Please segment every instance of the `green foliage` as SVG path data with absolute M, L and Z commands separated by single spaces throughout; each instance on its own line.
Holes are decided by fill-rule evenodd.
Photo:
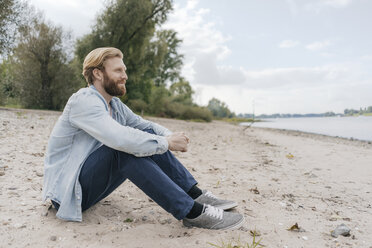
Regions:
M 66 37 L 61 27 L 58 27 L 46 22 L 40 17 L 35 16 L 30 19 L 30 23 L 19 28 L 19 38 L 18 45 L 15 47 L 13 56 L 14 64 L 14 71 L 13 75 L 15 88 L 19 89 L 21 102 L 23 106 L 27 108 L 58 109 L 62 109 L 68 98 L 77 88 L 76 82 L 72 68 L 68 64 L 63 44 L 63 42 Z
M 184 81 L 180 82 L 172 85 L 171 90 L 169 90 L 162 86 L 157 87 L 153 86 L 151 95 L 145 112 L 156 116 L 163 117 L 174 118 L 186 120 L 200 120 L 210 122 L 212 119 L 212 115 L 210 111 L 206 108 L 200 107 L 192 103 L 192 91 L 191 87 L 188 82 Z M 127 102 L 133 104 L 133 100 Z M 144 107 L 143 101 L 140 107 Z M 136 102 L 139 107 L 138 100 L 137 102 Z M 130 107 L 134 107 L 131 104 Z
M 133 111 L 139 113 L 141 113 L 142 116 L 145 110 L 146 112 L 148 108 L 148 104 L 144 101 L 140 99 L 132 99 L 127 102 L 127 104 L 131 109 Z
M 372 106 L 369 106 L 365 108 L 360 108 L 359 110 L 351 109 L 346 109 L 344 110 L 344 114 L 348 116 L 359 115 L 365 115 L 369 116 L 372 112 Z
M 7 51 L 11 44 L 14 40 L 14 37 L 16 29 L 19 19 L 18 20 L 20 9 L 20 4 L 18 1 L 14 0 L 1 0 L 0 15 L 0 54 L 7 52 Z
M 160 117 L 174 118 L 186 120 L 197 120 L 209 122 L 212 120 L 212 114 L 208 109 L 204 107 L 200 107 L 187 101 L 187 103 L 180 101 L 180 99 L 175 97 L 164 87 L 154 87 L 148 104 L 144 101 L 140 99 L 129 100 L 127 104 L 132 110 L 138 113 L 145 114 L 154 115 Z
M 157 27 L 165 22 L 168 14 L 172 8 L 170 0 L 115 0 L 107 3 L 105 10 L 102 14 L 97 17 L 96 24 L 91 33 L 85 36 L 77 42 L 76 51 L 76 55 L 81 64 L 85 56 L 92 50 L 98 47 L 110 46 L 119 48 L 124 54 L 124 61 L 128 69 L 127 94 L 122 100 L 127 101 L 140 99 L 149 104 L 152 85 L 164 85 L 167 79 L 171 81 L 178 77 L 179 71 L 182 64 L 181 56 L 177 54 L 177 48 L 180 42 L 176 37 L 176 33 L 170 30 L 166 30 L 155 32 Z
M 14 75 L 12 64 L 10 58 L 3 60 L 1 64 L 0 65 L 0 105 L 4 105 L 8 103 L 8 99 L 11 98 L 15 98 L 18 94 L 18 92 L 14 84 L 14 79 L 13 75 Z
M 231 118 L 224 118 L 221 120 L 231 123 L 236 124 L 244 122 L 259 122 L 261 121 L 253 118 L 243 118 L 233 117 Z
M 165 86 L 167 82 L 175 82 L 176 80 L 180 80 L 180 71 L 182 64 L 183 55 L 178 54 L 177 50 L 181 42 L 176 36 L 176 32 L 172 30 L 161 30 L 156 33 L 156 38 L 154 42 L 152 42 L 152 47 L 151 51 L 154 58 L 157 58 L 157 69 L 155 66 L 154 77 L 154 81 L 156 86 Z
M 161 109 L 164 111 L 157 115 L 158 116 L 171 118 L 175 118 L 185 120 L 199 120 L 207 122 L 210 122 L 212 119 L 212 115 L 208 109 L 206 108 L 201 107 L 197 106 L 190 106 L 175 102 L 171 102 L 168 98 L 168 101 L 165 103 L 163 108 Z
M 181 112 L 180 119 L 189 120 L 200 120 L 208 122 L 212 121 L 212 115 L 210 111 L 206 108 L 205 107 L 193 106 L 185 106 L 183 112 Z
M 194 92 L 192 89 L 191 85 L 186 81 L 183 79 L 182 78 L 179 82 L 173 83 L 170 87 L 170 93 L 171 93 L 173 97 L 173 101 L 182 103 L 186 105 L 192 105 L 192 95 Z
M 171 104 L 170 103 L 170 94 L 168 90 L 164 87 L 153 87 L 152 93 L 149 102 L 149 109 L 148 107 L 149 112 L 157 116 L 163 117 L 167 116 L 166 113 L 167 105 Z
M 229 109 L 225 103 L 215 98 L 212 98 L 209 102 L 207 107 L 212 113 L 214 117 L 221 118 L 231 118 L 235 116 L 235 114 L 229 110 Z

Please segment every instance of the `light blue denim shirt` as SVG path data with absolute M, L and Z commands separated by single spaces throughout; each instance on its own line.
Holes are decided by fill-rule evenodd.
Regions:
M 81 89 L 70 97 L 62 113 L 51 132 L 45 157 L 44 168 L 43 200 L 50 199 L 60 204 L 57 217 L 62 219 L 74 221 L 82 221 L 82 214 L 81 207 L 82 193 L 81 186 L 78 180 L 82 165 L 89 155 L 103 144 L 114 149 L 128 153 L 140 157 L 165 153 L 168 149 L 168 143 L 165 136 L 172 134 L 169 130 L 155 123 L 143 119 L 134 113 L 116 97 L 111 100 L 112 116 L 110 116 L 108 106 L 102 95 L 92 86 Z M 154 129 L 155 134 L 151 134 L 146 132 L 140 131 L 148 128 Z

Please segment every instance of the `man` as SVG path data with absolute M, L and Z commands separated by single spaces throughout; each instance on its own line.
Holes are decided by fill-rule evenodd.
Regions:
M 82 212 L 103 199 L 127 179 L 131 181 L 159 205 L 176 218 L 183 221 L 184 226 L 214 229 L 223 229 L 236 228 L 243 223 L 244 218 L 241 214 L 224 211 L 237 206 L 236 202 L 218 199 L 208 191 L 198 189 L 196 181 L 183 165 L 168 150 L 186 152 L 189 139 L 184 133 L 173 133 L 164 127 L 157 124 L 143 119 L 134 113 L 115 96 L 123 96 L 126 92 L 125 84 L 128 78 L 122 52 L 115 48 L 106 47 L 93 50 L 86 56 L 83 66 L 83 74 L 88 83 L 89 87 L 81 89 L 70 97 L 50 136 L 45 159 L 43 200 L 50 199 L 57 210 L 57 217 L 67 220 L 76 221 L 82 221 Z

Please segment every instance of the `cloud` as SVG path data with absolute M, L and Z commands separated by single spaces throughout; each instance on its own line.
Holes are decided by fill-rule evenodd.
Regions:
M 72 0 L 57 1 L 43 0 L 29 0 L 30 4 L 34 5 L 40 10 L 45 12 L 46 19 L 50 20 L 54 23 L 58 25 L 62 25 L 66 29 L 73 29 L 75 37 L 80 37 L 86 33 L 90 32 L 90 27 L 94 22 L 95 16 L 99 10 L 101 10 L 103 6 L 103 2 L 99 0 L 82 0 L 78 1 Z M 87 6 L 89 6 L 89 11 L 87 11 Z
M 331 42 L 327 40 L 325 41 L 317 41 L 312 43 L 305 46 L 306 48 L 306 49 L 314 51 L 320 50 L 325 48 L 326 47 L 331 45 Z
M 353 75 L 348 66 L 344 65 L 326 65 L 328 66 L 316 67 L 299 67 L 279 68 L 259 70 L 248 70 L 244 72 L 245 78 L 245 86 L 252 89 L 275 89 L 284 88 L 288 89 L 293 88 L 312 88 L 320 85 L 333 84 L 338 84 L 346 81 L 350 79 L 350 75 Z
M 290 11 L 293 16 L 297 15 L 298 13 L 298 7 L 296 2 L 294 1 L 296 0 L 286 0 L 287 3 Z
M 298 67 L 276 68 L 270 68 L 259 70 L 247 70 L 243 68 L 236 68 L 229 66 L 216 66 L 214 54 L 210 54 L 197 58 L 193 67 L 195 71 L 193 83 L 200 85 L 209 85 L 218 87 L 223 86 L 244 88 L 254 90 L 279 90 L 284 89 L 289 90 L 303 88 L 312 88 L 326 85 L 341 84 L 351 81 L 358 78 L 359 74 L 356 68 L 351 65 L 331 65 L 311 67 Z
M 174 12 L 169 15 L 169 18 L 167 23 L 162 26 L 166 29 L 172 29 L 176 30 L 179 36 L 183 41 L 181 51 L 191 60 L 197 55 L 201 53 L 214 53 L 218 55 L 217 58 L 220 60 L 224 58 L 230 54 L 230 49 L 224 44 L 232 38 L 220 32 L 215 26 L 215 22 L 206 21 L 204 17 L 209 13 L 210 9 L 201 8 L 197 9 L 198 0 L 188 1 L 186 7 L 182 7 L 177 4 L 174 8 Z
M 351 4 L 352 0 L 324 0 L 326 1 L 322 1 L 324 5 L 333 7 L 337 8 L 349 6 L 347 5 Z
M 287 40 L 283 40 L 279 45 L 280 48 L 291 48 L 296 46 L 300 43 L 299 41 Z
M 306 4 L 304 5 L 304 9 L 318 13 L 327 8 L 344 8 L 349 6 L 353 1 L 354 0 L 318 0 Z
M 239 69 L 217 65 L 222 61 L 232 52 L 225 43 L 233 38 L 224 34 L 217 29 L 215 23 L 210 21 L 206 21 L 206 17 L 210 10 L 205 8 L 197 8 L 198 2 L 197 0 L 187 2 L 186 6 L 175 5 L 174 11 L 169 17 L 168 21 L 163 27 L 166 29 L 173 29 L 177 31 L 179 38 L 183 40 L 180 52 L 185 55 L 184 66 L 182 70 L 182 75 L 193 84 L 222 84 L 227 82 L 233 84 L 237 84 L 243 82 L 244 76 Z
M 217 66 L 217 55 L 214 53 L 206 53 L 198 56 L 195 60 L 194 68 L 195 74 L 194 83 L 198 84 L 213 85 L 231 85 L 244 83 L 246 80 L 243 69 L 237 69 L 230 66 Z

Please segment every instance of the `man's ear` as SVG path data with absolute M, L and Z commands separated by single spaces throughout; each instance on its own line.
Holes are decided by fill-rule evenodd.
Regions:
M 96 79 L 100 81 L 102 81 L 103 77 L 103 75 L 102 71 L 97 68 L 96 68 L 94 69 L 93 70 L 93 75 L 95 78 Z

